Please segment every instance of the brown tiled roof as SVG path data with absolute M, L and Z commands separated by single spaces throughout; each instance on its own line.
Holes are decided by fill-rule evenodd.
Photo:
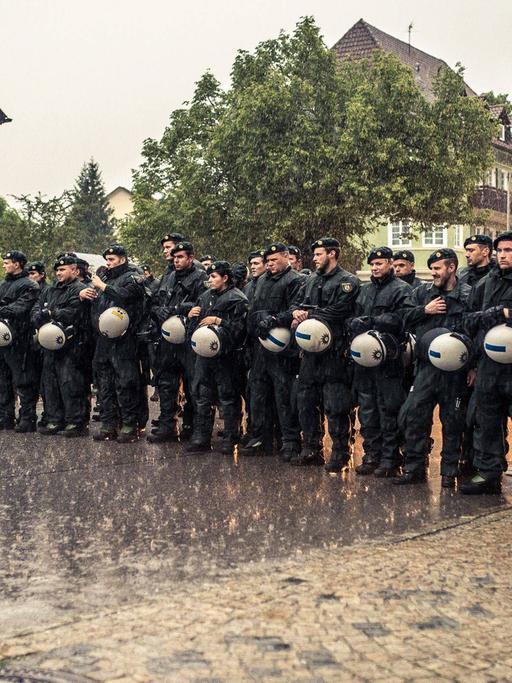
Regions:
M 360 19 L 332 48 L 341 60 L 365 58 L 370 57 L 375 50 L 379 49 L 397 56 L 401 62 L 411 67 L 413 71 L 415 80 L 427 99 L 433 99 L 433 82 L 441 68 L 449 68 L 446 62 L 424 52 L 415 47 L 388 34 Z M 476 93 L 466 84 L 466 94 L 476 96 Z

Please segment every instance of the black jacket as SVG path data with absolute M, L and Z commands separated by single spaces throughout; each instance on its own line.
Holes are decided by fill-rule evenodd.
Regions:
M 328 324 L 336 340 L 345 337 L 345 320 L 354 315 L 356 307 L 356 301 L 359 295 L 361 287 L 358 278 L 337 265 L 333 270 L 325 274 L 315 273 L 308 277 L 302 295 L 302 299 L 294 309 L 299 309 L 304 306 L 312 305 L 318 307 L 308 313 L 310 318 L 316 318 Z
M 411 287 L 392 273 L 382 278 L 377 279 L 372 277 L 369 283 L 363 283 L 356 304 L 356 316 L 368 318 L 368 328 L 390 333 L 400 337 L 403 330 L 403 310 L 411 307 Z
M 74 281 L 63 283 L 57 282 L 51 286 L 47 286 L 40 296 L 33 308 L 31 314 L 31 319 L 33 327 L 38 329 L 47 322 L 54 321 L 59 323 L 65 328 L 72 326 L 74 334 L 78 330 L 80 323 L 83 323 L 83 312 L 84 306 L 79 297 L 79 293 L 85 286 L 75 279 Z M 66 344 L 66 349 L 77 342 L 74 336 L 70 343 Z M 51 350 L 47 353 L 54 353 Z
M 290 327 L 292 319 L 292 310 L 300 300 L 302 287 L 305 279 L 289 266 L 280 273 L 273 275 L 269 272 L 264 273 L 258 278 L 253 299 L 249 308 L 248 325 L 249 334 L 253 337 L 258 337 L 258 323 L 269 316 L 273 316 L 277 326 Z
M 127 311 L 130 321 L 129 328 L 123 336 L 116 339 L 107 339 L 98 333 L 96 347 L 96 354 L 97 360 L 107 355 L 114 348 L 127 357 L 136 356 L 136 334 L 139 330 L 144 312 L 144 300 L 145 294 L 142 276 L 127 263 L 124 263 L 106 271 L 102 279 L 107 285 L 103 292 L 99 291 L 97 298 L 92 301 L 91 308 L 91 318 L 94 330 L 98 332 L 98 324 L 100 315 L 110 307 L 117 306 Z
M 196 305 L 201 294 L 205 291 L 207 276 L 204 270 L 193 265 L 185 271 L 176 271 L 171 264 L 165 272 L 160 281 L 159 286 L 153 296 L 151 308 L 151 316 L 160 325 L 172 315 L 187 315 L 191 308 Z
M 225 354 L 242 346 L 245 340 L 246 328 L 246 319 L 248 308 L 248 301 L 246 296 L 237 288 L 232 285 L 220 293 L 214 290 L 207 290 L 200 296 L 198 304 L 201 308 L 201 315 L 192 319 L 189 324 L 189 336 L 195 330 L 202 319 L 208 316 L 219 317 L 222 321 L 218 331 L 222 345 L 222 353 Z
M 412 270 L 410 274 L 398 277 L 405 282 L 410 285 L 413 290 L 420 286 L 420 285 L 424 284 L 424 281 L 416 277 L 416 271 Z
M 459 280 L 463 283 L 467 284 L 472 287 L 474 286 L 490 272 L 494 267 L 496 265 L 494 261 L 491 261 L 488 265 L 480 267 L 466 267 L 459 270 L 458 275 Z
M 31 311 L 38 298 L 40 291 L 39 285 L 28 277 L 28 271 L 23 271 L 16 275 L 11 275 L 7 274 L 4 280 L 0 282 L 0 319 L 5 319 L 9 321 L 15 333 L 13 341 L 13 346 L 29 342 L 31 326 L 30 325 L 30 317 Z

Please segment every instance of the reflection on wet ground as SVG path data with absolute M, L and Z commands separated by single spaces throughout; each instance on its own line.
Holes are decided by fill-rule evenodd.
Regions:
M 88 606 L 120 604 L 139 595 L 155 594 L 171 581 L 220 575 L 242 563 L 289 556 L 313 548 L 346 545 L 419 530 L 429 526 L 480 514 L 512 502 L 512 486 L 506 481 L 503 496 L 466 497 L 440 489 L 437 458 L 433 457 L 430 484 L 396 488 L 389 481 L 356 477 L 353 471 L 343 475 L 329 475 L 320 468 L 295 468 L 281 462 L 277 457 L 231 458 L 214 453 L 207 456 L 184 456 L 180 445 L 94 443 L 90 438 L 73 440 L 1 432 L 0 467 L 0 626 L 13 615 L 12 606 L 23 601 L 28 611 L 21 625 L 51 606 L 60 611 L 81 600 Z

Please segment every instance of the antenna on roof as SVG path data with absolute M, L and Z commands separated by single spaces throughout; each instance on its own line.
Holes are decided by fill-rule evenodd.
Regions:
M 413 27 L 413 22 L 411 21 L 408 27 L 408 50 L 410 56 L 411 40 L 411 34 Z

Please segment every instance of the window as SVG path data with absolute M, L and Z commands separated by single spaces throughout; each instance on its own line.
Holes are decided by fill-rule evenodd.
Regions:
M 505 141 L 506 139 L 506 129 L 505 125 L 501 124 L 499 124 L 499 138 L 501 141 Z
M 435 226 L 430 230 L 426 230 L 423 235 L 423 246 L 427 247 L 431 246 L 434 247 L 438 246 L 441 247 L 446 244 L 446 230 L 441 226 Z
M 464 233 L 464 229 L 462 225 L 456 225 L 455 228 L 455 235 L 454 246 L 460 248 L 462 248 L 464 239 L 463 240 Z
M 409 221 L 398 221 L 394 222 L 391 222 L 388 227 L 388 243 L 393 247 L 407 247 L 411 245 L 411 238 L 410 233 L 411 229 L 411 225 Z

